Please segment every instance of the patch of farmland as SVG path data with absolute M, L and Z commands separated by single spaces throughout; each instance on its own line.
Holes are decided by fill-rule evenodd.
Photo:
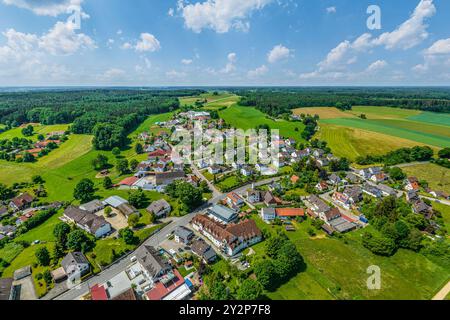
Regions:
M 439 113 L 427 112 L 422 112 L 422 113 L 412 116 L 408 118 L 410 120 L 422 122 L 447 126 L 450 126 L 450 114 Z
M 354 115 L 342 111 L 336 108 L 332 107 L 309 107 L 305 108 L 302 108 L 294 109 L 293 112 L 296 115 L 307 114 L 312 115 L 316 115 L 316 114 L 322 119 L 346 118 L 354 118 Z

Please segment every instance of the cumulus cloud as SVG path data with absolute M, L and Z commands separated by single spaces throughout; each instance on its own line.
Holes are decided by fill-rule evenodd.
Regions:
M 147 33 L 142 33 L 138 42 L 135 47 L 136 51 L 141 52 L 153 52 L 157 51 L 161 49 L 161 47 L 160 43 L 156 37 L 151 34 Z
M 273 63 L 286 59 L 290 57 L 291 50 L 287 48 L 282 45 L 276 45 L 268 54 L 268 61 L 269 63 Z
M 429 55 L 433 55 L 450 54 L 450 38 L 446 39 L 442 39 L 437 41 L 430 47 L 425 51 L 425 54 Z
M 335 6 L 330 6 L 332 7 L 327 7 L 326 9 L 327 13 L 331 14 L 332 13 L 336 13 L 336 11 L 337 11 Z
M 64 14 L 71 13 L 74 9 L 81 10 L 81 5 L 84 0 L 2 0 L 4 4 L 17 6 L 17 7 L 30 10 L 36 14 L 46 16 L 51 16 L 55 17 L 59 15 Z M 88 15 L 84 14 L 82 15 L 85 17 Z
M 211 29 L 218 33 L 226 33 L 231 29 L 247 31 L 251 25 L 248 20 L 250 15 L 255 11 L 260 10 L 274 0 L 207 0 L 203 2 L 199 2 L 190 4 L 185 4 L 183 0 L 179 0 L 178 5 L 178 9 L 185 22 L 185 26 L 198 34 L 204 29 Z
M 229 53 L 227 57 L 228 62 L 225 67 L 226 68 L 222 69 L 222 73 L 229 73 L 233 72 L 236 68 L 235 64 L 237 60 L 237 56 L 236 53 L 232 52 L 234 53 Z
M 192 64 L 193 60 L 191 59 L 183 59 L 182 58 L 181 63 L 185 65 L 189 65 Z
M 267 73 L 268 72 L 268 68 L 264 65 L 261 66 L 253 70 L 248 71 L 248 77 L 253 78 L 259 77 Z
M 423 53 L 424 59 L 424 63 L 414 66 L 412 70 L 416 72 L 423 73 L 440 68 L 450 68 L 450 38 L 447 39 L 442 39 L 435 42 L 427 49 Z M 441 74 L 440 70 L 436 74 Z
M 382 60 L 378 60 L 370 64 L 366 70 L 366 72 L 373 73 L 373 72 L 377 72 L 386 67 L 388 64 L 386 61 Z

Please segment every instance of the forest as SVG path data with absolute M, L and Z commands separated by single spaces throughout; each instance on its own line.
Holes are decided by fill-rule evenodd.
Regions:
M 290 112 L 291 109 L 304 107 L 357 106 L 379 106 L 394 107 L 427 111 L 450 113 L 450 88 L 371 88 L 343 87 L 325 88 L 327 87 L 305 88 L 233 88 L 229 90 L 242 97 L 239 105 L 256 107 L 259 110 L 272 116 L 277 116 L 281 114 Z

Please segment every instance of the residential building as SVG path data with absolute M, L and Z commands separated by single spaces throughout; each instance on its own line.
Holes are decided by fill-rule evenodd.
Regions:
M 414 213 L 419 214 L 423 214 L 426 219 L 430 219 L 433 215 L 433 208 L 421 200 L 420 200 L 416 202 L 415 202 L 412 207 Z
M 345 181 L 346 179 L 349 183 L 353 184 L 355 184 L 359 183 L 359 179 L 357 175 L 351 172 L 350 172 L 346 174 Z
M 191 249 L 193 253 L 199 257 L 207 264 L 214 262 L 217 258 L 217 255 L 213 248 L 202 239 L 200 238 L 201 239 L 194 240 L 191 245 Z
M 358 203 L 363 200 L 363 192 L 360 186 L 349 186 L 344 189 L 343 194 L 348 197 L 348 198 L 352 204 L 354 204 Z
M 16 212 L 30 207 L 34 199 L 34 197 L 29 194 L 30 193 L 25 192 L 14 198 L 10 201 L 9 206 L 14 212 Z
M 388 178 L 386 174 L 382 172 L 380 172 L 380 173 L 372 175 L 370 179 L 371 180 L 374 182 L 378 183 L 386 181 Z
M 371 185 L 367 183 L 363 185 L 362 189 L 363 193 L 369 194 L 368 195 L 376 198 L 380 198 L 382 197 L 382 193 L 380 189 L 379 189 L 375 186 Z
M 414 203 L 420 200 L 420 198 L 416 191 L 414 190 L 410 190 L 406 192 L 406 198 L 409 203 Z
M 8 208 L 5 206 L 0 206 L 0 218 L 2 218 L 7 215 L 8 215 Z
M 209 165 L 208 171 L 209 173 L 215 175 L 213 174 L 217 174 L 221 172 L 222 172 L 222 168 L 218 165 L 211 165 L 210 167 Z
M 240 170 L 240 171 L 242 175 L 247 177 L 253 175 L 254 173 L 254 169 L 253 171 L 252 167 L 248 166 L 243 166 Z
M 245 203 L 241 196 L 234 192 L 230 192 L 232 193 L 227 194 L 226 201 L 229 206 L 234 209 L 242 207 Z
M 89 273 L 90 269 L 89 263 L 86 257 L 80 252 L 71 252 L 64 257 L 61 263 L 61 265 L 67 277 L 70 282 L 75 283 L 76 281 L 80 281 L 83 276 Z
M 207 214 L 212 218 L 223 224 L 228 224 L 233 222 L 237 220 L 238 216 L 238 213 L 234 210 L 221 205 L 215 205 L 206 210 Z
M 408 190 L 413 190 L 418 191 L 420 188 L 418 179 L 415 177 L 408 177 L 405 182 L 405 190 L 410 191 Z
M 136 258 L 145 276 L 152 284 L 158 282 L 165 274 L 171 274 L 172 268 L 166 259 L 152 246 L 145 245 L 136 250 Z
M 388 186 L 383 184 L 379 184 L 377 187 L 381 192 L 383 196 L 397 196 L 397 191 L 392 188 Z
M 334 192 L 332 199 L 338 205 L 348 210 L 351 208 L 352 204 L 352 202 L 348 196 L 342 193 L 338 192 Z
M 328 182 L 333 185 L 339 185 L 341 182 L 342 181 L 340 177 L 334 173 L 329 176 Z
M 154 214 L 157 218 L 161 218 L 165 217 L 169 215 L 172 209 L 171 205 L 164 199 L 160 199 L 151 203 L 147 208 L 146 210 L 150 213 Z
M 341 217 L 341 214 L 338 208 L 330 208 L 330 209 L 324 212 L 320 212 L 318 215 L 320 219 L 329 224 L 332 220 L 336 219 Z
M 64 212 L 64 217 L 69 221 L 75 224 L 82 229 L 98 238 L 102 237 L 110 233 L 112 229 L 111 225 L 107 222 L 103 216 L 98 216 L 73 206 L 69 206 Z
M 191 293 L 190 289 L 181 275 L 178 270 L 174 269 L 171 273 L 164 276 L 156 284 L 154 288 L 145 294 L 145 299 L 148 300 L 158 301 L 159 300 L 182 300 L 188 297 Z
M 258 190 L 250 189 L 248 190 L 247 191 L 247 201 L 252 204 L 261 202 L 262 198 L 262 192 Z
M 276 219 L 276 213 L 275 208 L 271 207 L 267 207 L 269 208 L 262 208 L 261 211 L 261 216 L 262 220 L 266 222 L 267 223 L 272 221 Z
M 329 187 L 326 181 L 320 181 L 315 187 L 318 191 L 322 192 L 327 191 Z
M 189 229 L 183 226 L 180 226 L 176 228 L 174 234 L 174 238 L 177 243 L 181 243 L 187 245 L 194 237 L 195 236 L 193 232 Z
M 281 200 L 273 195 L 272 192 L 268 191 L 264 193 L 263 200 L 263 201 L 265 205 L 269 207 L 274 206 L 281 204 Z
M 317 216 L 321 213 L 324 213 L 331 209 L 330 208 L 326 203 L 317 196 L 315 195 L 311 195 L 308 199 L 308 200 L 311 205 L 311 209 Z
M 95 213 L 100 211 L 104 209 L 105 208 L 105 204 L 99 200 L 93 200 L 93 201 L 80 205 L 79 208 L 90 213 Z

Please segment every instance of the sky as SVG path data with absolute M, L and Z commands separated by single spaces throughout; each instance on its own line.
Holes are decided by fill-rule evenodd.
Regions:
M 450 85 L 450 1 L 444 0 L 189 0 L 0 0 L 0 86 L 317 86 L 379 86 Z

